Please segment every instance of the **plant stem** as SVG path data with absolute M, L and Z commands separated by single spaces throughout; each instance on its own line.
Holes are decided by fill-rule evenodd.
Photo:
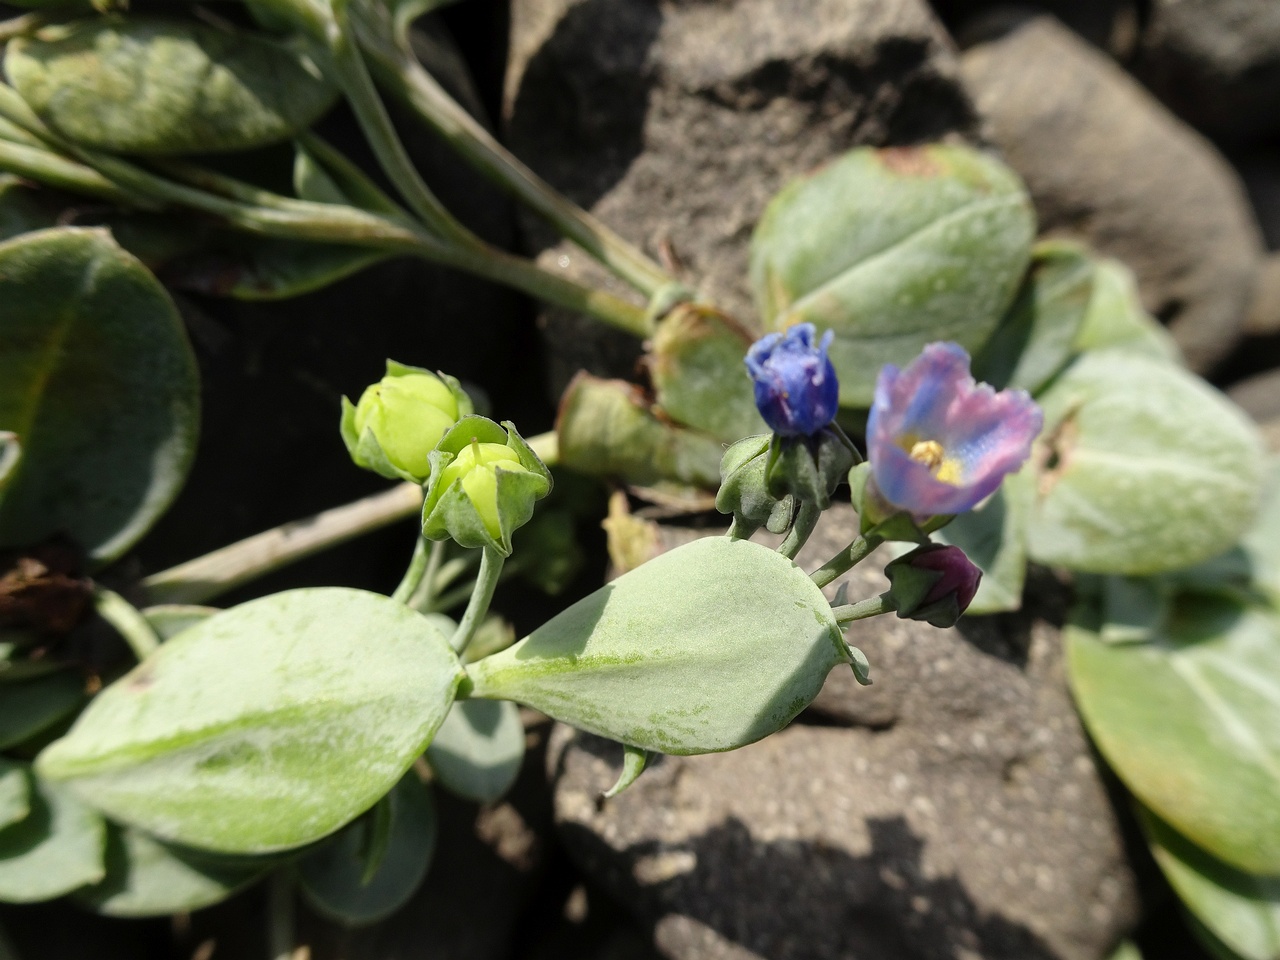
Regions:
M 142 661 L 160 646 L 160 642 L 155 632 L 137 608 L 115 592 L 100 586 L 95 586 L 93 599 L 96 612 L 114 628 L 127 643 L 138 660 Z
M 332 3 L 333 22 L 328 32 L 328 51 L 339 84 L 382 168 L 413 211 L 437 236 L 464 247 L 472 247 L 482 242 L 454 218 L 427 186 L 414 166 L 397 133 L 368 72 L 359 47 L 355 41 L 347 13 L 347 2 Z
M 894 611 L 896 607 L 888 592 L 851 604 L 843 605 L 831 608 L 837 623 L 843 624 Z
M 268 935 L 270 956 L 275 960 L 290 960 L 294 957 L 295 937 L 293 882 L 290 868 L 281 868 L 272 873 L 268 887 Z
M 431 546 L 425 571 L 417 587 L 406 602 L 415 609 L 421 611 L 429 610 L 438 592 L 437 581 L 446 551 L 447 541 L 434 541 Z
M 392 599 L 402 603 L 408 603 L 428 572 L 430 559 L 437 553 L 433 548 L 437 545 L 432 543 L 432 549 L 427 548 L 428 541 L 423 536 L 419 535 L 416 540 L 410 564 L 401 581 L 391 596 Z
M 816 504 L 810 501 L 805 501 L 801 505 L 791 529 L 782 543 L 776 551 L 789 559 L 793 559 L 808 539 L 815 527 L 822 511 Z
M 490 546 L 485 546 L 476 582 L 470 600 L 456 631 L 450 641 L 452 648 L 460 656 L 464 653 L 482 619 L 487 612 L 499 579 L 505 559 L 498 550 Z
M 154 603 L 202 603 L 234 588 L 325 549 L 411 516 L 421 509 L 422 491 L 415 483 L 402 483 L 389 490 L 313 516 L 268 530 L 151 576 L 143 581 Z
M 0 170 L 61 189 L 124 204 L 144 205 L 145 201 L 124 190 L 92 168 L 68 159 L 41 147 L 17 143 L 0 138 Z
M 843 550 L 811 574 L 811 578 L 817 586 L 824 587 L 865 558 L 881 543 L 882 539 L 873 534 L 865 537 L 859 536 Z
M 647 297 L 676 282 L 664 269 L 584 210 L 567 200 L 499 143 L 482 124 L 456 102 L 404 46 L 395 41 L 390 23 L 372 24 L 358 17 L 355 24 L 360 44 L 370 58 L 369 65 L 381 83 L 425 121 L 466 160 L 488 178 L 534 210 L 560 232 Z

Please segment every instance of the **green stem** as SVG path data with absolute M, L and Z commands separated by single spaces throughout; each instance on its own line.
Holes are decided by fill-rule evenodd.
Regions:
M 338 82 L 382 168 L 413 211 L 438 236 L 464 247 L 476 246 L 482 242 L 454 218 L 423 181 L 403 145 L 370 76 L 359 47 L 355 42 L 347 14 L 347 1 L 332 2 L 333 22 L 328 33 L 329 53 Z
M 882 542 L 881 538 L 869 534 L 869 536 L 860 536 L 853 541 L 843 550 L 811 574 L 811 578 L 817 586 L 824 587 L 865 558 Z
M 435 548 L 438 544 L 433 543 L 431 549 L 427 548 L 428 541 L 420 534 L 416 540 L 411 562 L 402 579 L 391 596 L 391 599 L 407 604 L 422 583 L 429 570 L 430 560 L 437 555 Z
M 428 611 L 439 591 L 437 582 L 446 552 L 447 541 L 433 541 L 431 547 L 425 572 L 417 588 L 411 596 L 407 603 L 415 609 L 421 611 Z
M 359 167 L 343 154 L 313 132 L 307 131 L 300 134 L 297 139 L 302 148 L 338 179 L 339 186 L 348 197 L 366 209 L 400 218 L 408 217 L 405 211 L 375 184 Z
M 292 960 L 295 952 L 295 939 L 294 900 L 292 872 L 290 868 L 278 868 L 271 876 L 268 888 L 268 928 L 269 952 L 273 960 Z
M 820 508 L 812 502 L 806 501 L 801 504 L 793 525 L 783 542 L 776 551 L 789 559 L 793 559 L 806 542 L 813 531 L 822 512 Z
M 40 147 L 16 143 L 0 138 L 0 170 L 61 189 L 128 205 L 146 205 L 146 201 L 127 192 L 93 169 Z
M 154 603 L 202 603 L 230 590 L 325 549 L 414 515 L 421 510 L 422 492 L 417 484 L 403 483 L 389 490 L 316 515 L 271 529 L 151 576 L 142 581 Z
M 481 621 L 487 612 L 502 571 L 505 558 L 498 550 L 490 546 L 485 546 L 476 582 L 470 600 L 456 631 L 450 641 L 452 648 L 461 656 L 465 651 Z
M 832 608 L 832 612 L 838 624 L 844 624 L 894 611 L 896 607 L 889 593 L 887 592 L 876 597 L 869 598 L 856 603 L 843 605 Z
M 363 19 L 356 19 L 357 37 L 379 82 L 429 124 L 458 153 L 492 181 L 516 197 L 554 226 L 558 231 L 647 297 L 677 282 L 656 263 L 586 211 L 567 200 L 498 142 L 482 124 L 456 102 L 404 46 L 393 39 L 394 28 L 388 23 L 372 24 Z
M 139 610 L 118 594 L 98 585 L 94 590 L 93 599 L 96 612 L 114 628 L 127 643 L 139 661 L 144 660 L 160 646 L 159 638 Z

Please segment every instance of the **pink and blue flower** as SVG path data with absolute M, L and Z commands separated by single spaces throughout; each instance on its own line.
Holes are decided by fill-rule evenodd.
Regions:
M 834 334 L 829 330 L 815 346 L 815 325 L 806 323 L 793 326 L 785 332 L 766 335 L 751 346 L 745 358 L 746 367 L 753 380 L 756 405 L 767 425 L 780 436 L 812 436 L 832 422 L 838 409 L 839 387 L 835 371 L 827 353 Z
M 866 433 L 874 486 L 885 500 L 919 520 L 930 516 L 954 514 L 970 510 L 997 489 L 1005 476 L 1018 470 L 1030 455 L 1032 443 L 1041 430 L 1044 415 L 1025 390 L 996 391 L 988 384 L 977 384 L 970 374 L 970 357 L 959 345 L 943 342 L 930 344 L 903 370 L 887 364 L 879 375 Z

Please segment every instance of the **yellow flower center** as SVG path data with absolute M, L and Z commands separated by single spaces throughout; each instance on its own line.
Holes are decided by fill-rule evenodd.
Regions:
M 958 460 L 947 457 L 944 447 L 936 440 L 917 440 L 913 438 L 905 438 L 903 445 L 912 460 L 925 464 L 936 479 L 953 486 L 959 486 L 962 482 L 962 467 Z

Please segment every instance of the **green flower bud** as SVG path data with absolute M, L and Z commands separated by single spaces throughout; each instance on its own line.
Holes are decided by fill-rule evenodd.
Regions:
M 534 502 L 550 493 L 552 477 L 546 468 L 508 421 L 500 426 L 484 417 L 466 416 L 446 432 L 430 455 L 430 476 L 423 509 L 423 536 L 433 540 L 453 539 L 464 547 L 492 546 L 505 556 L 511 555 L 511 534 L 533 516 Z
M 766 434 L 742 439 L 730 446 L 725 453 L 721 463 L 722 482 L 716 497 L 716 507 L 722 513 L 734 515 L 736 536 L 748 539 L 762 524 L 773 533 L 784 533 L 790 527 L 795 510 L 795 498 L 789 494 L 776 496 L 768 490 L 767 471 L 770 458 L 771 436 Z
M 341 434 L 353 461 L 360 467 L 372 470 L 389 479 L 402 479 L 424 484 L 430 472 L 429 455 L 441 438 L 461 417 L 471 414 L 473 408 L 470 400 L 455 378 L 388 360 L 386 377 L 366 389 L 356 405 L 344 397 L 342 403 Z

